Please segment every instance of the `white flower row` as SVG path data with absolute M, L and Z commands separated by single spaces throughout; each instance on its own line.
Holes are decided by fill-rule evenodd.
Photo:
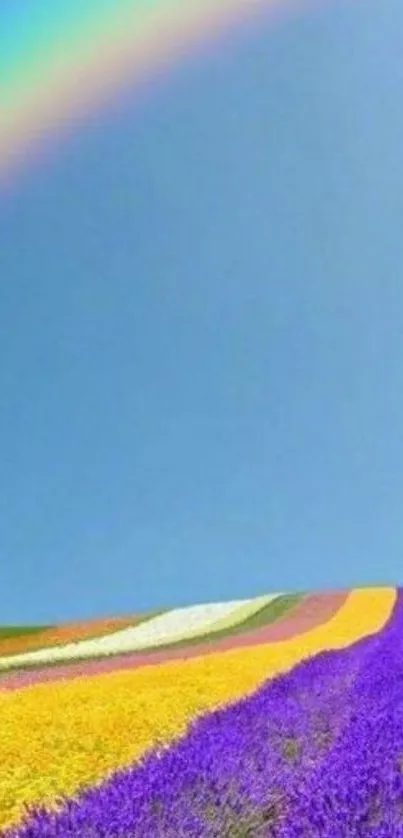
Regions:
M 262 597 L 258 598 L 196 605 L 174 609 L 137 625 L 118 630 L 108 635 L 67 644 L 9 656 L 0 659 L 0 670 L 28 663 L 39 664 L 115 654 L 132 651 L 139 651 L 190 638 L 210 632 L 226 625 L 234 624 L 248 616 L 248 608 L 252 613 L 262 607 Z M 275 598 L 276 594 L 264 600 Z

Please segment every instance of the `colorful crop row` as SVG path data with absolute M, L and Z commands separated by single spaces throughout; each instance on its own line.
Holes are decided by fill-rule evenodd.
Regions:
M 105 656 L 130 651 L 146 649 L 192 638 L 227 627 L 243 620 L 276 598 L 277 594 L 248 600 L 209 603 L 174 609 L 158 615 L 153 618 L 124 627 L 91 639 L 79 640 L 60 646 L 54 646 L 0 658 L 0 670 L 27 664 L 37 664 Z
M 401 838 L 403 834 L 403 670 L 403 597 L 401 592 L 392 618 L 380 634 L 363 639 L 341 652 L 325 652 L 295 667 L 290 673 L 263 686 L 255 695 L 194 722 L 185 737 L 168 748 L 150 753 L 139 765 L 117 773 L 96 789 L 87 789 L 57 812 L 35 811 L 26 825 L 10 834 L 15 838 L 76 838 L 132 835 L 138 838 L 214 838 L 237 835 L 278 838 L 317 836 L 321 838 Z
M 169 643 L 160 644 L 159 647 L 131 653 L 125 653 L 80 661 L 75 660 L 60 664 L 51 660 L 45 666 L 33 668 L 32 664 L 19 667 L 17 672 L 12 668 L 0 675 L 0 689 L 15 689 L 23 686 L 69 678 L 80 677 L 84 674 L 92 675 L 126 669 L 132 669 L 146 665 L 155 665 L 177 659 L 183 660 L 242 647 L 255 646 L 264 643 L 288 639 L 301 634 L 329 620 L 342 607 L 348 595 L 347 591 L 306 596 L 292 594 L 275 597 L 257 610 L 249 608 L 250 613 L 248 617 L 223 629 L 207 632 L 203 635 Z
M 241 699 L 275 675 L 290 670 L 300 661 L 327 649 L 344 649 L 358 639 L 380 631 L 390 616 L 396 597 L 395 588 L 353 590 L 336 614 L 327 622 L 298 637 L 245 649 L 239 649 L 179 662 L 174 661 L 160 665 L 35 686 L 10 692 L 0 691 L 0 763 L 7 767 L 0 779 L 0 825 L 4 827 L 21 823 L 25 805 L 45 805 L 55 812 L 61 798 L 76 796 L 101 782 L 99 798 L 94 790 L 94 814 L 90 816 L 87 809 L 76 809 L 70 800 L 69 810 L 75 813 L 71 828 L 56 819 L 33 822 L 31 838 L 59 835 L 85 836 L 78 825 L 83 819 L 92 828 L 109 796 L 115 794 L 108 785 L 117 769 L 126 769 L 155 747 L 171 743 L 188 730 L 190 724 L 201 715 Z M 124 808 L 119 789 L 116 793 L 121 812 Z M 128 814 L 131 801 L 125 800 L 124 805 Z M 304 688 L 308 695 L 310 687 L 308 678 Z M 329 708 L 333 689 L 329 687 Z M 198 835 L 190 831 L 175 834 Z M 124 833 L 112 830 L 113 837 Z M 228 751 L 228 767 L 232 761 Z
M 126 617 L 114 617 L 69 623 L 63 625 L 44 627 L 32 627 L 28 630 L 23 627 L 0 627 L 0 658 L 30 651 L 50 648 L 63 645 L 68 643 L 100 637 L 120 629 L 135 625 L 159 615 L 162 611 L 152 611 Z

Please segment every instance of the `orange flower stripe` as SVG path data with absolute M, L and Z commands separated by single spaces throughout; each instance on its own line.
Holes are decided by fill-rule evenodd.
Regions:
M 31 635 L 23 634 L 8 638 L 0 639 L 0 656 L 44 648 L 99 636 L 133 625 L 142 619 L 141 615 L 134 615 L 129 617 L 115 617 L 68 623 L 50 628 L 46 628 Z

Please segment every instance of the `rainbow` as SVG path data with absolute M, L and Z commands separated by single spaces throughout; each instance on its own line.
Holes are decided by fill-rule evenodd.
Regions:
M 0 177 L 11 170 L 50 136 L 87 118 L 90 113 L 109 102 L 114 95 L 127 85 L 139 84 L 179 57 L 245 19 L 291 5 L 293 0 L 56 0 L 26 0 L 22 13 L 16 4 L 6 4 L 0 12 Z

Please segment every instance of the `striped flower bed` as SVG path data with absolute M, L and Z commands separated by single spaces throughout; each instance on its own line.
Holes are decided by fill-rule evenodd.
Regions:
M 49 646 L 33 651 L 0 657 L 0 671 L 31 664 L 34 665 L 119 654 L 130 651 L 141 650 L 181 642 L 231 628 L 238 623 L 242 622 L 271 602 L 277 599 L 279 595 L 268 596 L 245 600 L 204 604 L 174 609 L 142 621 L 138 620 L 136 625 L 131 625 L 108 633 L 102 632 L 100 636 L 56 646 Z
M 151 752 L 139 765 L 116 773 L 98 788 L 86 790 L 56 813 L 37 810 L 25 825 L 8 834 L 14 838 L 65 838 L 71 836 L 135 835 L 141 838 L 152 836 L 195 836 L 203 838 L 226 835 L 255 835 L 291 838 L 312 834 L 329 838 L 403 836 L 403 704 L 402 700 L 403 628 L 403 603 L 401 593 L 392 618 L 379 634 L 361 640 L 341 652 L 325 652 L 295 667 L 291 672 L 265 685 L 252 696 L 193 723 L 185 736 L 168 749 Z
M 60 664 L 49 662 L 47 666 L 22 668 L 17 671 L 12 670 L 0 676 L 0 688 L 12 690 L 27 685 L 66 679 L 127 669 L 131 670 L 145 665 L 152 666 L 172 660 L 187 660 L 237 648 L 253 647 L 270 642 L 294 638 L 325 623 L 338 612 L 349 596 L 345 591 L 334 593 L 308 596 L 290 595 L 277 598 L 249 616 L 246 620 L 218 632 L 214 631 L 200 638 L 168 644 L 157 650 L 152 649 L 141 653 L 120 654 L 104 659 L 89 659 L 84 662 Z
M 42 627 L 34 627 L 27 629 L 22 628 L 6 627 L 0 630 L 0 659 L 8 656 L 8 660 L 15 653 L 25 653 L 29 650 L 45 649 L 91 638 L 96 638 L 126 627 L 135 625 L 157 616 L 160 612 L 154 611 L 128 617 L 116 617 L 72 623 L 58 626 Z
M 111 836 L 232 835 L 231 816 L 259 830 L 268 811 L 276 813 L 276 829 L 286 815 L 292 819 L 296 804 L 296 790 L 303 781 L 309 787 L 308 766 L 319 766 L 353 718 L 347 714 L 358 678 L 367 671 L 373 649 L 383 649 L 383 636 L 395 619 L 396 589 L 384 588 L 346 591 L 333 614 L 326 621 L 323 610 L 316 626 L 309 627 L 306 613 L 301 632 L 284 639 L 183 659 L 95 674 L 85 672 L 86 661 L 80 676 L 0 691 L 0 760 L 4 769 L 0 775 L 0 824 L 7 838 L 51 838 L 55 836 Z M 315 599 L 307 595 L 294 608 L 294 621 L 305 600 L 312 615 Z M 275 800 L 280 787 L 287 792 L 279 810 Z M 271 759 L 278 750 L 278 762 L 267 763 L 269 742 Z M 34 807 L 24 827 L 25 805 Z M 365 643 L 371 651 L 365 657 L 359 651 Z M 318 610 L 322 599 L 326 600 L 330 595 L 315 596 Z M 269 796 L 262 809 L 263 788 Z

